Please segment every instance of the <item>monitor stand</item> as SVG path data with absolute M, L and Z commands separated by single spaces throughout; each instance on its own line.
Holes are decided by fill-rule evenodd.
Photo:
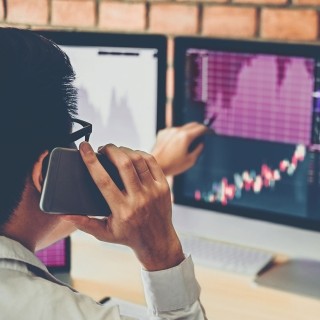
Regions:
M 297 294 L 309 296 L 320 300 L 320 261 L 303 259 L 292 259 L 282 264 L 276 265 L 260 275 L 256 278 L 255 282 L 259 285 L 281 290 Z

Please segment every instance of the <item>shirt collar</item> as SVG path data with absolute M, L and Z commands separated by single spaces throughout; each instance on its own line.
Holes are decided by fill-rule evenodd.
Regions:
M 48 272 L 48 271 L 45 265 L 29 250 L 17 241 L 11 239 L 4 236 L 0 236 L 0 259 L 6 259 L 11 260 L 20 261 L 25 263 L 36 267 L 46 272 Z

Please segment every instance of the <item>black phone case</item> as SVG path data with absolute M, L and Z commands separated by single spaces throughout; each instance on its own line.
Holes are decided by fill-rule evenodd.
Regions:
M 74 149 L 59 148 L 55 148 L 51 153 L 47 172 L 40 200 L 40 207 L 44 212 L 58 214 L 92 215 L 93 216 L 107 216 L 112 213 L 106 201 L 92 179 L 82 159 L 79 151 Z M 109 174 L 120 190 L 124 189 L 124 187 L 118 171 L 112 162 L 105 155 L 97 154 L 99 161 Z

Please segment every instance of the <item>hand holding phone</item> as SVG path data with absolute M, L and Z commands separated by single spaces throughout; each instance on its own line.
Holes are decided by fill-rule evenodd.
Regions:
M 109 206 L 94 182 L 87 168 L 82 159 L 79 151 L 75 149 L 59 148 L 55 148 L 50 155 L 48 167 L 42 191 L 40 202 L 40 207 L 44 212 L 58 214 L 69 214 L 99 216 L 107 216 L 111 214 Z M 111 177 L 121 191 L 124 187 L 117 169 L 114 165 L 105 155 L 97 154 L 97 157 L 101 164 Z
M 107 172 L 101 165 L 92 149 L 88 143 L 83 142 L 80 146 L 81 155 L 93 179 L 110 206 L 112 215 L 106 219 L 100 219 L 81 216 L 68 216 L 64 218 L 74 224 L 77 228 L 94 236 L 100 240 L 126 245 L 132 248 L 145 269 L 151 271 L 167 269 L 177 265 L 184 260 L 182 248 L 172 223 L 172 210 L 170 190 L 168 183 L 160 167 L 153 156 L 141 151 L 134 151 L 127 148 L 108 145 L 98 151 L 107 156 L 117 167 L 126 190 L 121 192 Z

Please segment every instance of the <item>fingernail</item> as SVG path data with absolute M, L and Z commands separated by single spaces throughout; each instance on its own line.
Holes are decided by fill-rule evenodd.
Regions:
M 83 153 L 86 154 L 93 151 L 93 150 L 88 142 L 83 142 L 80 144 L 80 148 Z

